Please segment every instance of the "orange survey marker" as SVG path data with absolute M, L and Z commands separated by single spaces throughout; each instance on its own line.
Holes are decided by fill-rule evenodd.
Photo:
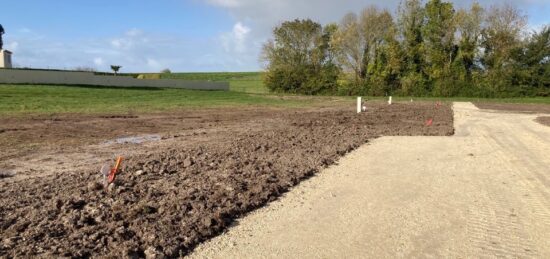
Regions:
M 440 108 L 442 105 L 441 101 L 437 101 L 435 105 L 435 109 L 434 111 L 433 109 L 433 114 L 432 118 L 428 119 L 425 124 L 425 126 L 429 127 L 433 125 L 435 114 L 435 110 L 436 110 Z
M 428 126 L 428 127 L 433 125 L 433 119 L 428 119 L 430 120 L 426 121 L 426 126 Z
M 112 168 L 109 174 L 108 178 L 108 182 L 109 184 L 114 182 L 116 178 L 116 174 L 119 172 L 119 168 L 122 162 L 123 159 L 124 158 L 119 156 L 117 159 L 116 163 L 114 168 Z

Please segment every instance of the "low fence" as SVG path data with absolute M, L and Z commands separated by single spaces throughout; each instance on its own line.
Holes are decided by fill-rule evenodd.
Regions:
M 139 79 L 123 76 L 116 76 L 96 75 L 92 72 L 53 71 L 41 70 L 9 69 L 0 69 L 0 84 L 35 84 L 58 85 L 79 85 L 100 86 L 123 87 L 144 87 L 167 88 L 174 88 L 198 90 L 221 90 L 225 91 L 229 90 L 229 82 L 223 82 L 196 81 L 167 79 Z

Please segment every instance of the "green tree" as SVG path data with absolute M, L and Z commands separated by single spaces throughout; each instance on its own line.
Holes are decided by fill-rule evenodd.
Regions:
M 308 19 L 309 20 L 300 20 L 288 21 L 283 23 L 273 31 L 274 39 L 269 41 L 264 45 L 263 52 L 263 58 L 266 63 L 266 75 L 264 78 L 266 85 L 271 91 L 296 93 L 314 95 L 312 94 L 328 93 L 336 91 L 338 77 L 340 72 L 337 66 L 334 65 L 331 59 L 331 47 L 329 39 L 333 36 L 331 34 L 334 30 L 334 26 L 330 26 L 325 29 L 319 24 Z
M 347 14 L 342 21 L 338 31 L 334 34 L 333 43 L 336 49 L 337 61 L 345 70 L 353 75 L 353 84 L 357 93 L 365 93 L 369 92 L 370 78 L 373 74 L 373 68 L 377 62 L 376 60 L 379 55 L 378 51 L 382 48 L 387 38 L 387 34 L 394 28 L 394 23 L 391 14 L 386 10 L 380 10 L 373 6 L 363 9 L 359 16 L 354 13 Z
M 113 71 L 115 75 L 116 76 L 121 68 L 123 67 L 121 66 L 115 65 L 111 65 L 110 67 Z
M 369 66 L 368 72 L 369 76 L 369 95 L 380 96 L 394 93 L 400 86 L 400 78 L 404 62 L 404 55 L 399 42 L 397 39 L 397 29 L 390 14 L 386 12 L 383 16 L 380 16 L 379 23 L 384 25 L 383 37 L 374 45 L 374 56 L 373 61 Z
M 406 0 L 400 3 L 398 11 L 398 17 L 397 24 L 400 34 L 404 53 L 405 63 L 401 84 L 401 93 L 405 95 L 427 95 L 427 79 L 423 69 L 425 64 L 424 54 L 425 50 L 424 46 L 424 42 L 422 34 L 422 27 L 424 23 L 425 11 L 420 0 Z
M 453 89 L 452 77 L 451 67 L 457 55 L 458 48 L 455 44 L 454 37 L 456 29 L 454 21 L 454 9 L 452 3 L 446 2 L 439 0 L 430 0 L 425 7 L 425 23 L 422 27 L 422 33 L 424 41 L 426 62 L 424 69 L 430 81 L 435 87 L 431 92 L 437 96 L 451 96 L 455 94 L 455 89 Z
M 352 91 L 348 94 L 353 94 L 360 91 L 356 88 L 364 83 L 365 66 L 363 65 L 366 45 L 366 41 L 360 27 L 360 24 L 357 15 L 354 13 L 348 13 L 343 18 L 337 30 L 332 37 L 332 45 L 335 46 L 336 60 L 343 69 L 345 73 L 352 75 L 353 87 Z
M 484 18 L 484 10 L 479 3 L 473 3 L 469 11 L 462 9 L 458 11 L 455 17 L 458 33 L 459 41 L 458 39 L 459 50 L 458 59 L 461 66 L 458 71 L 455 70 L 456 73 L 460 73 L 461 79 L 467 82 L 472 82 L 473 73 L 475 70 L 479 70 L 480 52 L 479 50 L 482 30 L 482 25 Z
M 526 17 L 522 15 L 520 11 L 510 4 L 506 4 L 501 6 L 493 6 L 488 10 L 485 23 L 486 25 L 482 32 L 482 42 L 481 47 L 484 51 L 481 61 L 485 71 L 485 83 L 488 88 L 489 94 L 493 96 L 504 96 L 512 83 L 510 75 L 513 75 L 513 53 L 522 47 L 522 36 L 526 23 Z
M 550 26 L 547 25 L 540 30 L 540 32 L 534 32 L 527 40 L 527 42 L 524 47 L 514 53 L 515 65 L 513 70 L 512 83 L 521 94 L 526 95 L 530 95 L 534 94 L 542 96 L 550 96 Z

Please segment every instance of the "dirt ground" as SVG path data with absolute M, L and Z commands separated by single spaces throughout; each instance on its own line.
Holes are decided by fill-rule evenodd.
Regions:
M 446 136 L 454 133 L 452 110 L 447 106 L 438 107 L 431 103 L 406 103 L 389 106 L 382 103 L 369 103 L 368 112 L 358 115 L 353 112 L 354 104 L 344 108 L 336 106 L 308 110 L 242 109 L 191 110 L 170 114 L 118 116 L 90 116 L 68 115 L 48 117 L 0 119 L 0 143 L 4 148 L 0 150 L 0 234 L 0 257 L 64 256 L 75 257 L 132 257 L 179 256 L 188 253 L 199 243 L 220 233 L 241 216 L 274 200 L 304 179 L 311 177 L 324 168 L 337 163 L 338 159 L 371 139 L 381 136 Z M 102 187 L 99 169 L 105 160 L 112 159 L 116 155 L 126 156 L 122 172 L 115 184 L 106 189 Z M 118 138 L 137 136 L 142 143 L 123 143 L 136 140 Z M 425 121 L 434 118 L 433 126 L 426 126 Z
M 489 103 L 486 102 L 482 103 L 474 103 L 479 109 L 492 110 L 504 111 L 508 112 L 529 113 L 533 114 L 537 113 L 544 114 L 550 114 L 550 105 L 546 104 L 523 104 L 501 103 Z
M 202 244 L 191 254 L 190 258 L 550 258 L 550 129 L 535 122 L 536 114 L 505 113 L 479 109 L 468 103 L 456 103 L 454 109 L 455 136 L 449 137 L 383 137 L 374 140 L 341 159 L 337 165 L 329 167 L 294 189 L 279 200 L 239 220 L 225 233 Z
M 507 104 L 485 103 L 475 103 L 476 106 L 481 109 L 498 111 L 501 112 L 525 113 L 532 114 L 550 114 L 550 105 L 540 104 Z M 550 126 L 550 117 L 546 116 L 541 116 L 537 118 L 536 117 L 535 121 L 543 125 Z
M 130 114 L 126 115 L 105 114 L 101 115 L 89 115 L 71 114 L 24 117 L 4 117 L 0 118 L 0 154 L 0 171 L 14 174 L 17 179 L 38 176 L 58 171 L 73 171 L 77 169 L 85 169 L 93 164 L 98 164 L 117 155 L 131 156 L 131 155 L 148 153 L 150 149 L 194 143 L 210 140 L 228 132 L 243 132 L 247 130 L 254 130 L 254 122 L 260 119 L 272 116 L 281 116 L 281 110 L 265 108 L 243 108 L 225 110 L 213 109 L 197 110 L 199 109 L 186 110 L 175 113 L 165 113 L 141 115 Z M 145 141 L 141 143 L 128 143 L 121 145 L 116 140 L 127 137 L 142 137 L 153 136 L 163 141 Z
M 536 121 L 544 125 L 549 126 L 550 126 L 550 117 L 549 117 L 543 116 L 545 117 L 538 117 Z

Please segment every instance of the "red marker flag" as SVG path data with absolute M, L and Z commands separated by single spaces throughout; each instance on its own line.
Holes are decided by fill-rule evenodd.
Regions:
M 433 119 L 429 119 L 426 123 L 426 126 L 432 126 L 433 124 Z

